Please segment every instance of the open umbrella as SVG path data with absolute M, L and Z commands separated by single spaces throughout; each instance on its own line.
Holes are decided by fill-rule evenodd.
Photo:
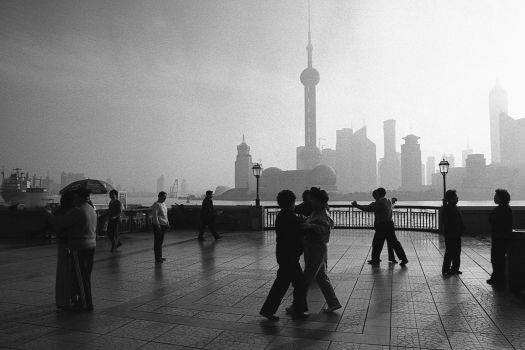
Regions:
M 106 194 L 110 191 L 114 189 L 111 185 L 106 182 L 101 180 L 91 179 L 86 179 L 77 181 L 71 183 L 60 190 L 59 193 L 62 194 L 66 192 L 74 191 L 80 188 L 85 188 L 89 190 L 93 194 Z

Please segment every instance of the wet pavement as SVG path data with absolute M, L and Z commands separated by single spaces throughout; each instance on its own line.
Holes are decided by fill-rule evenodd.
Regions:
M 309 292 L 308 299 L 311 316 L 305 321 L 293 321 L 284 313 L 284 307 L 290 305 L 290 289 L 278 312 L 281 321 L 271 323 L 257 314 L 274 279 L 276 270 L 274 232 L 240 232 L 226 233 L 223 240 L 216 242 L 210 237 L 203 243 L 197 242 L 195 232 L 168 232 L 163 253 L 168 260 L 162 264 L 155 264 L 153 256 L 153 239 L 150 233 L 124 235 L 122 250 L 112 254 L 105 238 L 98 242 L 93 273 L 94 312 L 78 314 L 56 310 L 54 303 L 54 278 L 57 248 L 53 245 L 28 247 L 0 246 L 0 348 L 27 349 L 333 349 L 525 349 L 525 301 L 509 292 L 494 289 L 485 283 L 490 273 L 490 242 L 472 238 L 464 238 L 463 245 L 461 276 L 441 277 L 441 267 L 444 245 L 437 234 L 418 232 L 397 232 L 410 260 L 406 267 L 386 263 L 386 245 L 382 255 L 383 262 L 378 268 L 367 265 L 373 232 L 366 230 L 334 230 L 329 249 L 329 274 L 343 308 L 331 314 L 323 314 L 324 300 L 316 285 Z

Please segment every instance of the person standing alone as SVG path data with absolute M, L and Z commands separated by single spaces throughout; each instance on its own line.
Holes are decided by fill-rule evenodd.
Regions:
M 493 271 L 491 278 L 487 280 L 488 284 L 496 286 L 505 286 L 506 282 L 505 271 L 506 264 L 505 261 L 505 257 L 508 252 L 510 238 L 512 233 L 513 223 L 513 214 L 509 205 L 510 199 L 510 194 L 505 189 L 496 189 L 494 197 L 494 201 L 497 205 L 490 214 L 489 220 L 491 231 L 492 246 L 491 247 L 491 260 Z
M 444 199 L 445 204 L 443 210 L 443 220 L 445 240 L 445 251 L 442 269 L 442 275 L 447 276 L 457 274 L 463 274 L 460 270 L 461 238 L 465 229 L 461 214 L 457 207 L 458 197 L 455 190 L 447 190 Z
M 153 204 L 152 209 L 152 219 L 154 239 L 154 254 L 156 263 L 161 263 L 166 260 L 163 256 L 162 252 L 162 248 L 164 237 L 165 232 L 169 229 L 169 222 L 167 214 L 167 207 L 165 201 L 167 197 L 167 192 L 161 191 L 158 195 L 158 200 Z
M 109 195 L 111 200 L 108 206 L 108 225 L 107 230 L 111 243 L 111 252 L 113 252 L 122 245 L 119 238 L 119 234 L 120 218 L 122 211 L 122 205 L 118 198 L 118 190 L 110 190 Z
M 204 233 L 207 226 L 212 234 L 216 240 L 223 238 L 215 231 L 215 215 L 213 203 L 213 191 L 208 190 L 204 199 L 202 202 L 201 219 L 201 226 L 199 231 L 198 240 L 200 241 L 204 241 Z

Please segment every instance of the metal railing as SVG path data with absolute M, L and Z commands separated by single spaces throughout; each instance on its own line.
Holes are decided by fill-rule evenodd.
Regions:
M 397 229 L 435 232 L 439 231 L 439 215 L 440 207 L 424 206 L 402 206 L 398 205 L 393 210 L 393 221 Z M 335 205 L 330 207 L 330 213 L 334 221 L 335 228 L 351 228 L 372 229 L 374 226 L 374 212 L 365 212 L 347 205 Z M 266 206 L 264 209 L 264 229 L 271 229 L 275 228 L 275 219 L 280 209 L 276 206 Z
M 141 232 L 149 230 L 151 227 L 151 208 L 145 208 L 143 209 L 127 209 L 123 210 L 121 216 L 120 221 L 119 232 L 123 233 L 136 232 Z M 107 222 L 107 209 L 99 209 L 97 211 L 98 225 L 97 232 L 101 234 L 104 230 L 105 226 Z

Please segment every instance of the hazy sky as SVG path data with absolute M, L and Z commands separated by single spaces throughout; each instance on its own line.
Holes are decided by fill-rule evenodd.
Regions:
M 306 67 L 307 11 L 305 0 L 189 0 L 185 1 L 39 0 L 5 0 L 0 2 L 0 166 L 24 168 L 57 176 L 62 170 L 86 173 L 89 177 L 110 178 L 125 186 L 154 190 L 156 178 L 163 173 L 168 184 L 176 177 L 186 179 L 194 190 L 221 184 L 233 186 L 236 149 L 244 133 L 255 161 L 262 159 L 264 167 L 295 168 L 295 147 L 304 144 L 304 97 L 298 74 Z M 468 140 L 475 152 L 489 154 L 488 92 L 497 78 L 508 92 L 510 114 L 515 117 L 525 117 L 525 50 L 522 39 L 525 32 L 525 1 L 439 0 L 312 0 L 313 62 L 322 77 L 317 89 L 318 133 L 327 147 L 335 147 L 335 129 L 366 124 L 369 136 L 377 145 L 377 157 L 382 157 L 382 121 L 391 118 L 398 120 L 398 140 L 410 132 L 421 137 L 423 156 L 454 152 L 458 159 Z

